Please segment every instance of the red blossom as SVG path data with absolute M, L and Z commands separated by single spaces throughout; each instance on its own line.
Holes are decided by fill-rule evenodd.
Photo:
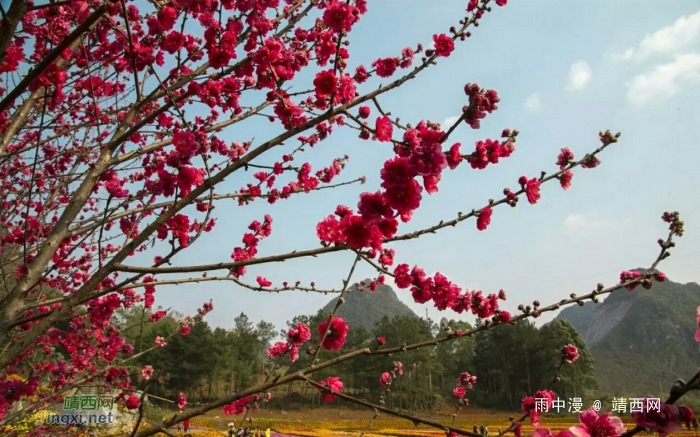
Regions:
M 486 230 L 490 223 L 493 210 L 491 206 L 487 206 L 480 211 L 477 218 L 477 229 L 480 231 Z
M 316 95 L 319 97 L 327 97 L 333 94 L 338 90 L 337 83 L 337 79 L 333 71 L 334 70 L 323 70 L 325 71 L 318 72 L 313 82 L 315 89 Z
M 246 411 L 252 399 L 248 396 L 235 401 L 231 404 L 225 405 L 223 409 L 224 414 L 229 415 L 240 415 Z
M 396 70 L 399 62 L 399 58 L 381 58 L 374 61 L 372 65 L 376 70 L 377 76 L 385 78 L 392 76 Z M 361 83 L 359 79 L 358 82 Z
M 131 410 L 139 408 L 140 402 L 138 397 L 137 397 L 133 394 L 131 394 L 128 399 L 127 398 L 126 405 L 127 409 Z
M 345 320 L 339 317 L 334 317 L 329 325 L 328 321 L 321 322 L 318 327 L 317 332 L 319 336 L 319 344 L 323 338 L 322 346 L 328 350 L 340 350 L 346 342 L 347 335 L 349 328 Z M 325 334 L 327 330 L 329 334 Z
M 453 39 L 448 36 L 444 34 L 434 35 L 433 39 L 435 47 L 435 52 L 436 56 L 441 57 L 447 57 L 451 54 L 454 49 L 454 43 Z
M 260 287 L 268 287 L 272 285 L 272 282 L 263 277 L 259 276 L 257 276 L 256 280 Z
M 383 116 L 376 119 L 375 130 L 375 136 L 378 141 L 387 142 L 391 141 L 392 137 L 393 130 L 393 126 L 390 120 L 387 116 Z
M 421 194 L 422 188 L 418 182 L 414 180 L 412 180 L 405 185 L 396 185 L 389 187 L 386 191 L 386 195 L 390 206 L 401 214 L 404 221 L 404 214 L 408 214 L 419 207 L 422 198 Z
M 359 18 L 359 10 L 344 1 L 334 0 L 326 6 L 326 9 L 323 16 L 323 23 L 333 30 L 339 32 L 343 30 L 348 32 L 351 30 L 352 26 Z
M 381 187 L 388 188 L 395 186 L 405 186 L 411 183 L 416 175 L 417 174 L 407 158 L 396 157 L 385 162 L 380 174 L 382 181 Z
M 567 189 L 571 186 L 571 182 L 573 177 L 573 172 L 569 170 L 567 170 L 561 174 L 559 178 L 561 187 L 566 190 Z
M 568 148 L 562 148 L 558 156 L 556 164 L 559 165 L 560 169 L 564 169 L 567 166 L 574 161 L 574 155 L 572 151 Z
M 620 275 L 620 283 L 624 283 L 636 280 L 642 276 L 641 272 L 635 271 L 623 271 Z M 641 283 L 637 281 L 626 286 L 627 290 L 631 292 Z
M 537 178 L 533 178 L 528 180 L 524 176 L 520 178 L 520 183 L 525 186 L 526 195 L 529 203 L 535 205 L 540 198 L 540 182 Z
M 346 244 L 354 249 L 359 250 L 368 247 L 372 247 L 376 249 L 381 248 L 382 240 L 382 233 L 376 225 L 366 223 L 360 216 L 352 215 L 345 216 L 340 224 L 343 240 Z
M 160 310 L 150 315 L 150 322 L 153 323 L 154 323 L 166 316 L 166 311 Z
M 598 166 L 601 162 L 598 158 L 592 155 L 586 155 L 582 161 L 581 166 L 583 168 L 594 168 Z
M 275 357 L 281 355 L 289 350 L 289 346 L 287 343 L 277 342 L 273 345 L 274 346 L 269 347 L 267 351 L 269 357 Z
M 319 384 L 339 394 L 342 390 L 343 384 L 339 377 L 329 377 L 324 381 L 319 381 Z M 325 402 L 330 403 L 337 397 L 333 394 L 324 390 L 321 390 L 321 399 Z
M 576 346 L 575 346 L 571 344 L 567 344 L 562 350 L 562 354 L 564 358 L 568 363 L 572 363 L 578 359 L 579 357 L 579 352 Z
M 380 223 L 383 219 L 392 217 L 394 213 L 390 206 L 386 197 L 381 192 L 377 191 L 376 193 L 361 193 L 358 205 L 358 210 L 361 215 L 363 220 L 367 223 L 374 224 Z

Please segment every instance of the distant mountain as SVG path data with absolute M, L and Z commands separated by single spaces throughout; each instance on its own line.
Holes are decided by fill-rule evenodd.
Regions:
M 694 339 L 694 334 L 697 329 L 696 309 L 700 304 L 700 286 L 696 283 L 680 284 L 667 279 L 664 283 L 655 282 L 649 291 L 639 286 L 631 293 L 624 289 L 614 292 L 603 303 L 597 304 L 588 301 L 583 307 L 577 306 L 565 309 L 555 318 L 569 320 L 582 335 L 590 352 L 594 357 L 598 386 L 614 396 L 631 396 L 648 394 L 663 395 L 667 393 L 674 380 L 688 378 L 697 369 L 700 362 L 700 349 Z
M 556 320 L 568 320 L 573 326 L 584 338 L 592 319 L 594 311 L 599 306 L 588 300 L 583 307 L 576 305 L 568 307 L 562 310 L 556 318 Z
M 375 292 L 370 292 L 368 287 L 363 291 L 357 291 L 354 286 L 350 288 L 351 292 L 345 294 L 345 302 L 339 311 L 338 315 L 346 320 L 350 326 L 361 326 L 370 331 L 374 328 L 375 324 L 385 316 L 392 317 L 418 317 L 411 309 L 398 299 L 397 295 L 389 285 L 378 285 Z M 329 314 L 334 309 L 339 298 L 335 298 L 328 303 L 321 311 L 325 314 Z M 367 280 L 364 282 L 368 283 L 371 281 Z

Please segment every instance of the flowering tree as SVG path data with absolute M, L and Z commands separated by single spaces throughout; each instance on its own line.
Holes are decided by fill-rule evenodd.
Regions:
M 660 241 L 661 253 L 646 272 L 622 272 L 620 284 L 544 306 L 523 307 L 519 316 L 498 309 L 506 294 L 463 290 L 439 272 L 429 276 L 422 268 L 396 261 L 395 243 L 421 237 L 475 218 L 477 230 L 486 230 L 497 207 L 539 202 L 541 185 L 556 180 L 564 190 L 571 185 L 574 168 L 592 169 L 601 164 L 598 155 L 618 141 L 619 135 L 601 131 L 598 144 L 577 161 L 571 149 L 561 149 L 553 173 L 520 178 L 501 198 L 417 232 L 401 233 L 399 227 L 412 219 L 425 195 L 436 195 L 443 171 L 485 168 L 513 155 L 518 131 L 505 128 L 500 138 L 479 140 L 472 149 L 449 140 L 459 123 L 477 129 L 499 102 L 497 91 L 466 83 L 462 114 L 452 127 L 420 119 L 405 124 L 381 107 L 380 100 L 450 55 L 492 11 L 491 0 L 468 0 L 464 17 L 446 32 L 437 32 L 426 47 L 420 44 L 365 65 L 353 65 L 349 40 L 350 31 L 367 12 L 367 0 L 151 0 L 147 2 L 75 0 L 36 4 L 28 0 L 12 0 L 0 24 L 0 182 L 0 260 L 3 268 L 0 299 L 0 426 L 10 425 L 65 393 L 99 378 L 118 392 L 128 408 L 138 409 L 145 395 L 135 396 L 127 364 L 137 356 L 110 321 L 115 309 L 140 305 L 151 308 L 158 285 L 227 280 L 256 291 L 304 291 L 340 293 L 339 304 L 324 323 L 314 327 L 299 324 L 268 352 L 282 362 L 308 352 L 315 359 L 305 370 L 272 377 L 250 389 L 176 415 L 133 434 L 144 437 L 217 407 L 232 415 L 247 412 L 272 387 L 302 380 L 322 391 L 326 400 L 339 397 L 391 414 L 400 413 L 344 395 L 338 377 L 315 383 L 313 373 L 365 354 L 398 354 L 469 335 L 618 290 L 665 280 L 656 268 L 684 229 L 677 213 L 665 213 L 670 235 Z M 273 215 L 251 222 L 229 260 L 207 265 L 182 265 L 176 255 L 195 245 L 203 233 L 216 232 L 215 204 L 231 199 L 243 207 L 255 201 L 271 204 L 326 188 L 366 182 L 340 178 L 348 156 L 337 157 L 323 169 L 296 163 L 340 129 L 356 129 L 360 138 L 393 149 L 395 156 L 371 170 L 380 173 L 382 183 L 359 196 L 318 219 L 315 225 L 320 245 L 258 258 L 258 246 L 273 230 Z M 438 340 L 395 348 L 365 348 L 324 360 L 322 350 L 342 350 L 349 327 L 338 312 L 358 264 L 367 262 L 377 273 L 370 290 L 390 275 L 400 289 L 410 289 L 415 301 L 458 313 L 470 312 L 486 322 L 469 332 L 449 332 Z M 286 283 L 276 287 L 264 277 L 248 278 L 245 267 L 342 251 L 353 252 L 354 260 L 340 288 L 328 289 Z M 254 140 L 239 139 L 230 127 L 260 115 L 281 126 L 281 133 Z M 245 178 L 254 174 L 237 192 L 221 191 L 233 174 Z M 462 405 L 473 378 L 467 373 L 454 390 Z M 697 375 L 672 393 L 666 408 L 698 383 Z M 402 371 L 399 363 L 377 379 L 386 387 Z M 303 349 L 313 328 L 322 336 L 317 347 Z M 178 335 L 188 335 L 194 317 L 184 317 Z M 426 421 L 421 421 L 465 436 L 476 433 Z M 582 416 L 582 429 L 600 419 L 592 413 Z M 167 345 L 168 338 L 157 337 L 154 345 L 139 354 Z M 561 363 L 577 359 L 573 350 L 565 349 Z M 197 310 L 201 318 L 214 308 L 210 301 Z M 535 421 L 538 417 L 525 400 L 523 411 Z M 176 399 L 179 409 L 187 405 L 184 392 Z M 157 323 L 167 312 L 156 311 L 150 320 Z M 660 422 L 648 413 L 638 423 Z M 155 369 L 143 368 L 142 377 L 148 381 Z M 153 260 L 147 265 L 134 261 L 136 255 Z M 507 429 L 517 433 L 519 420 Z M 302 72 L 314 78 L 304 83 Z

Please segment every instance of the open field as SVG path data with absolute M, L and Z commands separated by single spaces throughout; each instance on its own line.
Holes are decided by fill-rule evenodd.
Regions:
M 372 410 L 364 409 L 324 408 L 313 408 L 315 409 L 291 410 L 269 409 L 261 409 L 250 414 L 249 417 L 260 419 L 287 420 L 327 421 L 338 420 L 369 420 L 373 414 Z M 463 409 L 459 415 L 460 418 L 475 417 L 487 417 L 502 418 L 506 421 L 510 413 L 491 410 L 471 409 Z M 416 413 L 417 417 L 435 420 L 449 418 L 451 419 L 453 411 L 447 409 L 440 413 L 427 414 Z M 218 416 L 225 419 L 234 419 L 239 417 L 232 416 L 228 417 L 224 416 L 220 409 L 208 412 L 204 417 L 210 419 Z M 386 418 L 386 413 L 379 416 Z
M 339 409 L 315 409 L 303 411 L 257 411 L 249 416 L 253 422 L 247 422 L 247 427 L 273 430 L 273 437 L 297 436 L 302 437 L 357 437 L 365 428 L 374 413 L 370 411 Z M 368 437 L 444 437 L 445 432 L 423 425 L 414 426 L 411 421 L 389 417 L 382 413 L 364 435 Z M 468 410 L 460 412 L 455 426 L 471 431 L 474 425 L 488 427 L 489 435 L 497 435 L 499 428 L 504 429 L 509 425 L 509 413 L 483 410 Z M 241 423 L 242 416 L 231 416 L 227 417 L 222 414 L 211 413 L 200 418 L 193 419 L 190 424 L 201 429 L 196 435 L 217 435 L 214 431 L 224 432 L 228 423 L 235 420 L 237 428 Z M 556 433 L 579 423 L 575 416 L 555 417 L 544 416 L 542 426 L 549 428 Z M 450 425 L 452 421 L 451 415 L 447 414 L 420 415 L 420 417 Z M 693 430 L 672 434 L 673 436 L 700 437 L 700 432 Z M 523 428 L 523 436 L 533 435 L 534 428 L 528 422 Z M 631 429 L 634 425 L 630 417 L 622 417 L 624 423 Z M 185 433 L 174 433 L 179 436 Z

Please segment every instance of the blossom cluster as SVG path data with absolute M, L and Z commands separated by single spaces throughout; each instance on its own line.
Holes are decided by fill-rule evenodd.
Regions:
M 457 386 L 453 390 L 453 395 L 459 399 L 460 404 L 462 403 L 468 406 L 469 400 L 465 397 L 467 389 L 472 389 L 478 378 L 466 372 L 462 372 L 458 378 L 458 382 Z
M 308 326 L 302 323 L 297 323 L 294 328 L 290 328 L 287 334 L 286 343 L 281 342 L 277 342 L 268 349 L 268 356 L 273 357 L 279 356 L 289 351 L 290 358 L 292 362 L 296 361 L 299 356 L 299 350 L 302 345 L 311 338 L 311 332 Z

